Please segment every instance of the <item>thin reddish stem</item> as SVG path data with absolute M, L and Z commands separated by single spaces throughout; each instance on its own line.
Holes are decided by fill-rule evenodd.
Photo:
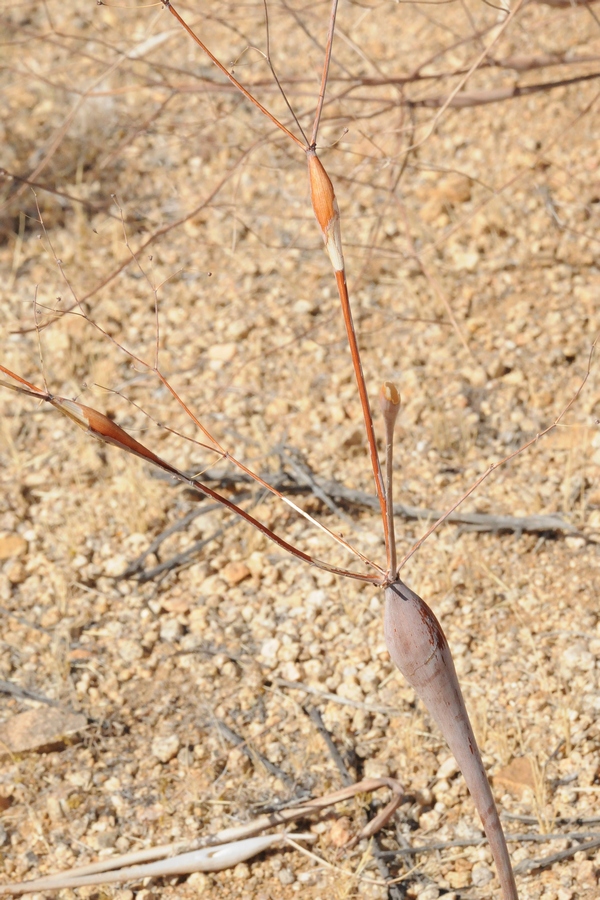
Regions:
M 276 544 L 299 560 L 338 575 L 373 584 L 382 584 L 381 575 L 359 573 L 334 566 L 309 555 L 282 538 L 248 512 L 197 479 L 187 475 L 157 455 L 138 441 L 105 415 L 81 403 L 52 395 L 29 382 L 0 364 L 0 371 L 16 381 L 16 385 L 0 381 L 0 385 L 49 403 L 100 441 L 111 444 L 136 456 L 154 465 L 214 500 L 249 523 Z
M 336 271 L 335 274 L 353 367 L 362 409 L 376 491 L 379 502 L 384 528 L 388 567 L 390 563 L 390 537 L 387 525 L 388 520 L 386 496 L 375 436 L 373 422 L 357 339 L 353 321 L 345 275 L 345 271 Z
M 211 52 L 185 21 L 173 6 L 170 0 L 161 0 L 164 6 L 175 18 L 190 36 L 228 80 L 261 112 L 275 125 L 301 148 L 306 149 L 305 144 L 284 125 L 257 100 L 227 69 Z

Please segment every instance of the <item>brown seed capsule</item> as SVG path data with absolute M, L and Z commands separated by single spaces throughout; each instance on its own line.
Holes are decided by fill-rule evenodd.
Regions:
M 314 213 L 320 227 L 325 246 L 335 271 L 344 271 L 344 265 L 342 247 L 339 210 L 332 183 L 315 151 L 312 149 L 307 152 L 311 197 Z
M 380 389 L 379 396 L 380 408 L 387 427 L 393 429 L 400 407 L 401 399 L 400 395 L 395 385 L 390 382 L 385 382 Z

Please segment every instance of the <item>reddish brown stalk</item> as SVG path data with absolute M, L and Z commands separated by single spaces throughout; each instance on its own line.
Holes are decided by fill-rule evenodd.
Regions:
M 390 558 L 390 537 L 387 526 L 388 519 L 385 492 L 374 430 L 373 422 L 362 365 L 349 299 L 345 275 L 342 270 L 335 273 L 336 279 L 355 377 L 362 409 L 376 491 L 380 506 L 381 514 L 384 525 L 384 530 L 388 563 Z
M 17 385 L 1 382 L 2 386 L 37 398 L 50 404 L 100 441 L 110 444 L 137 456 L 154 465 L 214 500 L 252 525 L 272 541 L 298 559 L 335 574 L 374 584 L 381 584 L 381 576 L 359 573 L 339 568 L 313 557 L 290 544 L 242 508 L 198 480 L 187 475 L 158 456 L 138 441 L 105 415 L 79 402 L 55 396 L 32 384 L 0 364 L 0 371 L 17 381 Z
M 308 166 L 312 205 L 335 275 L 357 387 L 361 404 L 377 495 L 380 505 L 385 541 L 388 570 L 391 556 L 391 543 L 388 525 L 387 505 L 380 463 L 377 448 L 371 411 L 350 304 L 346 280 L 341 234 L 339 210 L 332 183 L 314 148 L 310 148 L 306 151 Z
M 162 4 L 176 19 L 189 35 L 210 59 L 214 64 L 244 96 L 287 136 L 293 140 L 300 148 L 305 149 L 305 144 L 284 125 L 271 113 L 240 83 L 212 53 L 180 15 L 169 0 L 161 0 Z

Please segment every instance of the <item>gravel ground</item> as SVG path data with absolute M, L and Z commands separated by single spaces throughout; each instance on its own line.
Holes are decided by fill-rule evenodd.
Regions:
M 384 888 L 372 843 L 343 847 L 388 798 L 365 794 L 299 826 L 315 833 L 314 858 L 278 848 L 221 873 L 64 892 L 63 897 L 336 898 L 499 898 L 499 889 L 473 804 L 435 725 L 391 664 L 383 642 L 381 591 L 302 565 L 255 531 L 134 458 L 92 440 L 49 407 L 4 390 L 0 396 L 0 746 L 0 870 L 7 883 L 170 841 L 187 840 L 240 823 L 294 798 L 340 789 L 343 774 L 309 710 L 316 707 L 352 778 L 391 776 L 403 784 L 407 798 L 377 839 L 398 888 Z M 355 492 L 373 493 L 363 430 L 332 274 L 310 211 L 303 156 L 226 83 L 166 11 L 50 1 L 2 6 L 2 166 L 41 187 L 0 179 L 1 363 L 55 394 L 101 409 L 163 457 L 206 478 L 301 550 L 340 566 L 363 565 L 283 503 L 236 478 L 236 470 L 200 444 L 204 436 L 153 371 L 158 342 L 160 372 L 229 453 L 290 486 L 301 470 Z M 460 5 L 342 4 L 320 146 L 341 207 L 349 283 L 371 397 L 384 379 L 396 382 L 403 398 L 396 456 L 396 498 L 417 508 L 445 510 L 485 470 L 552 424 L 583 384 L 593 341 L 600 332 L 598 82 L 589 78 L 492 104 L 436 109 L 500 28 L 503 13 L 469 1 Z M 484 482 L 463 508 L 493 516 L 555 514 L 565 527 L 551 533 L 475 532 L 451 523 L 441 527 L 406 565 L 405 580 L 429 602 L 444 625 L 507 834 L 537 836 L 509 844 L 515 865 L 576 847 L 582 833 L 600 833 L 600 620 L 598 614 L 600 515 L 599 374 L 594 360 L 586 384 L 558 427 Z M 491 92 L 591 76 L 600 60 L 600 28 L 590 9 L 531 4 L 521 11 L 466 87 L 471 102 Z M 282 119 L 290 120 L 264 59 L 264 6 L 209 2 L 203 18 L 190 6 L 180 8 L 227 65 Z M 314 107 L 329 4 L 269 6 L 272 61 L 306 129 Z M 598 896 L 598 849 L 577 851 L 517 877 L 521 900 L 590 900 Z M 337 501 L 341 517 L 313 492 L 297 490 L 292 499 L 379 564 L 384 558 L 381 522 L 365 504 Z M 425 516 L 397 521 L 399 553 L 406 552 L 429 526 Z M 460 840 L 471 844 L 392 855 L 392 851 Z M 119 577 L 150 547 L 133 577 Z

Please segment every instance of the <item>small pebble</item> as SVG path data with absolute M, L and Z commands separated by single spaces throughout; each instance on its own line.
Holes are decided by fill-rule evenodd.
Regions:
M 288 867 L 284 867 L 278 872 L 277 876 L 281 884 L 285 886 L 290 885 L 294 883 L 295 879 L 293 872 Z
M 478 862 L 474 864 L 472 871 L 472 883 L 477 887 L 483 887 L 493 880 L 494 876 L 493 872 L 483 863 Z
M 233 878 L 239 881 L 243 881 L 247 880 L 250 876 L 250 868 L 248 864 L 244 862 L 237 864 L 234 868 L 232 872 Z
M 152 755 L 162 763 L 167 763 L 177 755 L 181 746 L 179 737 L 175 734 L 164 737 L 158 737 L 153 740 L 152 745 Z

